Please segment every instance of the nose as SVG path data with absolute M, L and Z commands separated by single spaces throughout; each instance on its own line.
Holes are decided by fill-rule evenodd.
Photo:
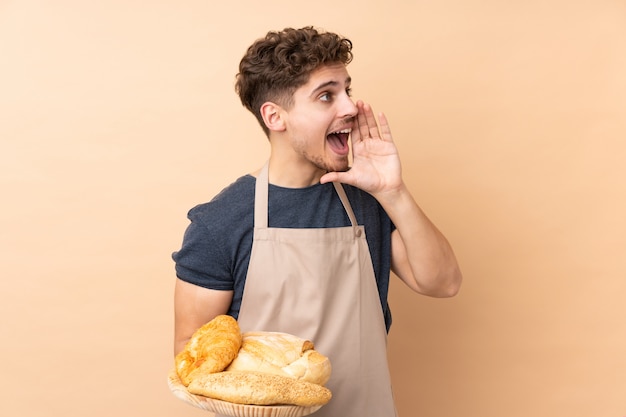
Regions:
M 346 93 L 341 96 L 342 97 L 339 105 L 340 115 L 343 118 L 351 118 L 355 117 L 358 113 L 358 109 L 352 98 Z

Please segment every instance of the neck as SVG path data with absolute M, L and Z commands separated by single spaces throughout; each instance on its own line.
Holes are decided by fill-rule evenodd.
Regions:
M 279 186 L 289 188 L 305 188 L 319 183 L 321 176 L 325 174 L 325 171 L 321 170 L 309 162 L 300 158 L 285 159 L 276 157 L 272 152 L 269 162 L 269 183 Z

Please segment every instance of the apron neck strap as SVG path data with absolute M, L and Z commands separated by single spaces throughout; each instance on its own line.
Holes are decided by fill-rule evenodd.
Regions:
M 261 170 L 256 180 L 255 190 L 254 227 L 257 228 L 268 228 L 268 198 L 269 176 L 269 161 L 267 161 Z M 350 220 L 352 227 L 357 227 L 358 225 L 356 218 L 346 194 L 341 184 L 337 182 L 333 182 L 334 187 Z
M 349 201 L 344 189 L 340 182 L 332 182 L 338 195 L 350 220 L 352 227 L 357 227 L 358 225 L 357 221 Z
M 268 228 L 268 183 L 269 185 L 268 173 L 269 161 L 267 161 L 261 170 L 256 180 L 255 190 L 254 223 L 254 228 Z

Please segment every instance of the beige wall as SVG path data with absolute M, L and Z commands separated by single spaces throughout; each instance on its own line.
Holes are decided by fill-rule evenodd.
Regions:
M 173 265 L 169 255 L 180 243 L 188 209 L 263 162 L 268 148 L 257 123 L 240 106 L 231 86 L 238 61 L 248 44 L 269 29 L 312 24 L 343 33 L 354 41 L 356 58 L 351 67 L 355 95 L 387 113 L 404 162 L 405 176 L 421 205 L 452 241 L 466 276 L 463 290 L 455 299 L 437 300 L 416 296 L 393 282 L 391 299 L 395 322 L 390 335 L 391 365 L 401 416 L 468 416 L 622 416 L 626 414 L 626 309 L 622 300 L 626 291 L 626 167 L 626 4 L 621 0 L 523 1 L 472 0 L 267 2 L 153 1 L 0 1 L 0 185 L 2 192 L 0 251 L 4 276 L 0 285 L 1 345 L 0 416 L 205 416 L 171 396 L 164 381 L 171 361 Z

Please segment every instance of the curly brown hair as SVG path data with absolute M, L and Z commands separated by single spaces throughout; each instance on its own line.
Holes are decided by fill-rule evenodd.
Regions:
M 269 135 L 269 131 L 262 118 L 260 110 L 263 103 L 271 101 L 287 108 L 291 107 L 293 93 L 308 81 L 310 74 L 320 66 L 337 63 L 349 64 L 353 58 L 351 41 L 336 34 L 319 30 L 311 26 L 299 29 L 287 28 L 280 31 L 269 31 L 265 37 L 258 40 L 251 45 L 240 62 L 235 87 L 243 105 L 254 114 L 266 134 Z

